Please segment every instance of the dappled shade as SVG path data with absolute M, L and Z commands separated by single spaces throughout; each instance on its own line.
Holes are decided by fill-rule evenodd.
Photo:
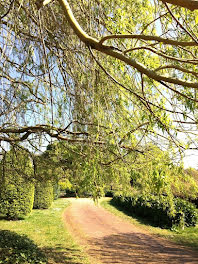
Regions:
M 18 234 L 15 232 L 7 230 L 0 230 L 0 263 L 8 264 L 15 263 L 26 263 L 37 264 L 35 263 L 46 264 L 47 260 L 44 254 L 32 240 L 25 235 Z

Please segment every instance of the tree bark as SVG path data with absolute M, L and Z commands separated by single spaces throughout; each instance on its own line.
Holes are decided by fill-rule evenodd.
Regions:
M 168 3 L 178 6 L 186 8 L 192 11 L 196 10 L 197 8 L 198 10 L 198 1 L 196 0 L 162 0 L 162 2 Z

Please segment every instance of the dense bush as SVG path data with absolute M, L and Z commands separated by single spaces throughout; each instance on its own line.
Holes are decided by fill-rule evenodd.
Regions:
M 46 209 L 50 207 L 54 199 L 53 186 L 52 182 L 49 180 L 45 181 L 40 181 L 42 182 L 37 181 L 35 185 L 34 205 L 34 209 Z
M 28 264 L 26 263 L 33 264 L 43 264 L 47 263 L 47 259 L 46 258 L 39 248 L 34 244 L 34 242 L 24 235 L 20 235 L 14 232 L 13 232 L 6 230 L 1 230 L 0 233 L 0 263 L 5 264 L 23 264 L 21 263 Z
M 153 197 L 146 199 L 141 196 L 135 197 L 122 197 L 118 196 L 113 198 L 112 203 L 121 207 L 131 213 L 145 218 L 154 224 L 161 227 L 166 227 L 170 228 L 174 225 L 178 225 L 195 226 L 198 218 L 196 211 L 195 206 L 189 202 L 183 200 L 178 198 L 173 199 L 173 203 L 171 206 L 168 197 Z
M 21 150 L 13 149 L 6 154 L 1 162 L 0 167 L 0 213 L 10 219 L 16 219 L 24 216 L 30 213 L 32 209 L 33 205 L 34 195 L 34 186 L 32 176 L 33 178 L 33 171 L 32 167 L 31 162 L 26 152 Z
M 5 185 L 5 184 L 1 185 L 0 190 L 0 214 L 1 214 L 7 217 L 5 218 L 12 219 L 17 219 L 27 215 L 31 213 L 33 205 L 34 197 L 34 186 L 32 183 L 28 183 L 23 181 L 17 181 L 15 185 L 13 184 L 9 184 Z
M 174 222 L 175 224 L 179 224 L 183 221 L 186 226 L 195 226 L 197 222 L 198 218 L 197 212 L 196 211 L 196 207 L 191 203 L 182 199 L 178 198 L 176 198 L 175 200 L 174 198 L 176 213 L 174 218 Z

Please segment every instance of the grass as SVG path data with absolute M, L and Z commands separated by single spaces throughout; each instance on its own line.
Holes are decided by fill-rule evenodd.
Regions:
M 172 230 L 164 229 L 152 226 L 148 222 L 141 218 L 133 215 L 131 215 L 126 211 L 121 208 L 115 206 L 111 204 L 111 198 L 105 198 L 101 199 L 100 204 L 106 209 L 115 215 L 119 216 L 120 217 L 143 229 L 148 231 L 153 234 L 160 236 L 175 242 L 182 245 L 194 248 L 194 249 L 198 250 L 198 222 L 196 227 L 189 227 L 182 230 L 178 228 L 176 228 Z
M 90 263 L 82 248 L 76 244 L 68 232 L 62 220 L 62 215 L 66 207 L 69 206 L 69 202 L 66 199 L 62 198 L 57 200 L 56 200 L 51 208 L 46 210 L 33 210 L 32 214 L 23 220 L 15 221 L 8 221 L 1 219 L 0 222 L 0 230 L 7 230 L 15 232 L 20 235 L 26 235 L 35 242 L 45 254 L 47 256 L 49 264 L 88 264 Z

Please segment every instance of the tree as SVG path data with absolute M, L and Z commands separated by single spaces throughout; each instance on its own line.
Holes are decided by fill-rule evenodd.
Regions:
M 195 178 L 190 175 L 191 174 L 187 175 L 183 169 L 182 164 L 178 163 L 177 166 L 174 161 L 174 157 L 175 153 L 169 149 L 168 151 L 163 151 L 159 148 L 154 145 L 150 145 L 149 150 L 145 155 L 138 155 L 133 163 L 131 167 L 131 184 L 134 191 L 146 196 L 149 194 L 152 194 L 156 196 L 159 196 L 180 197 L 187 199 L 191 199 L 197 197 L 198 193 L 198 186 Z
M 133 153 L 126 155 L 127 159 L 125 160 L 118 157 L 115 163 L 114 157 L 119 154 L 115 154 L 110 146 L 103 145 L 98 147 L 98 146 L 87 144 L 74 144 L 66 142 L 55 142 L 47 147 L 47 151 L 43 154 L 43 158 L 49 156 L 46 163 L 44 158 L 42 165 L 40 163 L 40 168 L 37 168 L 38 172 L 44 172 L 48 171 L 52 168 L 58 168 L 59 173 L 57 175 L 60 182 L 68 184 L 69 189 L 79 196 L 84 195 L 90 195 L 96 199 L 100 196 L 104 195 L 106 191 L 110 190 L 113 186 L 113 190 L 123 189 L 121 190 L 130 189 L 131 166 L 135 158 Z M 52 162 L 53 156 L 56 160 L 53 166 Z M 50 179 L 48 175 L 48 179 Z

